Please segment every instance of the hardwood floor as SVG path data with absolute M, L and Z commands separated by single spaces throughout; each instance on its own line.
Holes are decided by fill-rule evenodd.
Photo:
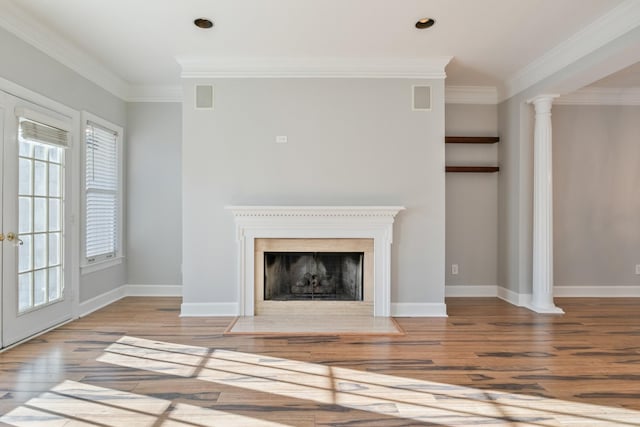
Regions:
M 128 298 L 0 354 L 0 424 L 14 426 L 293 426 L 481 426 L 640 426 L 640 299 L 558 299 L 557 304 L 567 312 L 564 316 L 538 315 L 496 299 L 448 299 L 449 318 L 397 318 L 406 335 L 381 337 L 363 336 L 223 336 L 232 318 L 179 318 L 179 298 Z

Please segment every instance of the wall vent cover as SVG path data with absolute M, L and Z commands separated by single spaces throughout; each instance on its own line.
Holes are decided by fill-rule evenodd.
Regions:
M 212 85 L 196 85 L 195 102 L 195 108 L 200 109 L 213 110 L 214 106 L 214 91 Z
M 431 86 L 423 86 L 413 85 L 412 88 L 412 107 L 413 111 L 431 111 Z

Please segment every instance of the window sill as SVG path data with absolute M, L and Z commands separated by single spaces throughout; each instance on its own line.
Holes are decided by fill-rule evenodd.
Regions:
M 120 256 L 120 257 L 104 260 L 96 262 L 90 264 L 86 264 L 82 265 L 80 269 L 81 271 L 81 275 L 85 275 L 99 271 L 119 265 L 123 262 L 124 257 Z

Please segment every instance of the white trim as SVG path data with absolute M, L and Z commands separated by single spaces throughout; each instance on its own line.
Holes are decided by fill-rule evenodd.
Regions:
M 546 307 L 533 306 L 532 301 L 533 299 L 532 294 L 521 294 L 500 286 L 498 289 L 498 298 L 502 299 L 518 307 L 523 307 L 540 314 L 564 314 L 563 310 L 555 305 Z
M 537 306 L 532 303 L 525 305 L 524 307 L 530 310 L 540 314 L 563 314 L 565 313 L 561 308 L 554 305 L 550 306 L 543 307 Z
M 498 298 L 519 307 L 526 307 L 530 304 L 532 296 L 531 294 L 521 294 L 498 285 Z
M 588 87 L 566 95 L 563 95 L 554 101 L 554 105 L 574 105 L 597 106 L 640 106 L 640 88 L 606 88 Z
M 225 210 L 230 210 L 236 218 L 241 217 L 348 217 L 379 217 L 383 218 L 388 217 L 394 218 L 401 211 L 406 209 L 402 206 L 254 206 L 248 205 L 246 206 L 225 206 Z
M 401 206 L 228 206 L 224 208 L 230 210 L 235 217 L 236 233 L 238 244 L 238 292 L 240 305 L 238 314 L 242 316 L 251 316 L 255 315 L 254 304 L 254 266 L 254 243 L 256 238 L 369 238 L 374 240 L 374 316 L 390 317 L 391 261 L 391 245 L 393 238 L 393 224 L 395 216 L 405 208 Z
M 599 18 L 517 72 L 507 80 L 505 86 L 506 92 L 500 101 L 510 98 L 598 49 L 640 26 L 640 3 L 636 0 L 627 0 Z
M 160 297 L 182 297 L 182 285 L 161 285 L 151 284 L 147 285 L 143 284 L 128 284 L 124 286 L 126 296 L 137 296 Z
M 176 59 L 182 68 L 181 78 L 403 78 L 442 79 L 446 77 L 445 68 L 453 57 L 447 56 L 424 58 L 392 58 L 380 59 L 356 58 L 229 58 L 194 57 L 178 56 Z
M 498 285 L 445 285 L 445 297 L 498 297 Z
M 83 317 L 93 312 L 109 305 L 125 297 L 137 297 L 141 296 L 154 297 L 178 297 L 182 296 L 182 286 L 178 285 L 123 285 L 104 293 L 79 304 L 79 308 L 77 317 Z
M 631 298 L 640 297 L 640 285 L 611 285 L 609 286 L 604 285 L 600 286 L 554 286 L 554 293 L 555 297 L 559 297 L 606 298 Z
M 127 82 L 105 67 L 92 57 L 76 47 L 65 38 L 61 36 L 42 23 L 26 13 L 12 2 L 8 1 L 2 1 L 2 13 L 0 13 L 0 24 L 3 28 L 62 64 L 68 67 L 82 76 L 122 99 L 127 98 L 129 88 Z
M 125 290 L 125 286 L 121 286 L 83 302 L 79 304 L 78 317 L 83 317 L 91 313 L 109 305 L 127 296 Z
M 99 261 L 89 264 L 82 264 L 80 268 L 81 270 L 81 275 L 89 274 L 119 265 L 123 262 L 124 257 L 120 256 L 115 258 L 107 259 Z M 82 235 L 84 236 L 84 227 Z
M 573 298 L 631 298 L 640 297 L 640 285 L 608 285 L 566 286 L 559 286 L 555 285 L 553 291 L 556 298 L 572 297 Z M 531 298 L 531 294 L 520 294 L 506 288 L 498 286 L 450 285 L 445 286 L 445 293 L 446 297 L 497 297 L 517 306 L 526 307 L 530 305 Z
M 168 85 L 160 86 L 135 86 L 133 85 L 129 87 L 128 97 L 127 95 L 126 100 L 128 102 L 172 102 L 181 103 L 183 100 L 183 94 L 181 85 L 172 86 Z
M 493 86 L 445 86 L 445 104 L 462 104 L 485 105 L 494 105 L 498 104 L 498 89 Z
M 391 303 L 391 316 L 396 317 L 447 317 L 446 304 L 444 303 Z
M 181 310 L 180 317 L 220 317 L 237 316 L 239 311 L 239 303 L 231 302 L 229 303 L 185 303 L 181 304 Z
M 68 117 L 63 117 L 62 119 L 54 117 L 50 114 L 44 113 L 22 106 L 15 107 L 15 113 L 16 117 L 20 117 L 37 122 L 71 133 L 73 132 L 73 126 L 72 119 Z M 69 141 L 63 148 L 70 148 L 70 144 Z
M 39 107 L 45 108 L 51 112 L 60 116 L 59 120 L 65 122 L 67 119 L 72 121 L 78 119 L 80 116 L 79 112 L 65 105 L 19 85 L 9 80 L 0 77 L 0 90 L 31 103 Z M 43 120 L 46 125 L 53 117 L 46 118 L 46 115 L 41 115 L 37 118 Z M 73 133 L 74 128 L 72 127 L 63 129 Z M 25 108 L 19 109 L 17 109 L 24 112 Z M 39 113 L 31 110 L 35 115 Z

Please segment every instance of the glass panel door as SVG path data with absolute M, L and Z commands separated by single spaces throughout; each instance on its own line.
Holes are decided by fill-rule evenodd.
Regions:
M 47 144 L 25 139 L 20 136 L 18 111 L 28 109 L 39 112 L 43 119 L 54 113 L 0 91 L 0 108 L 3 112 L 2 161 L 2 228 L 1 232 L 2 260 L 2 346 L 7 346 L 72 318 L 72 300 L 69 290 L 69 271 L 66 267 L 70 251 L 67 243 L 70 220 L 64 209 L 69 179 L 69 167 L 66 149 L 54 144 Z

